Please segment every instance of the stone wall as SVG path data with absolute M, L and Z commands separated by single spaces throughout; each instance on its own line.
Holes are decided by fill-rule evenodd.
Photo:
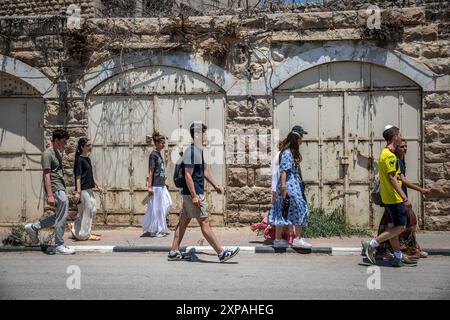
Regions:
M 425 159 L 424 169 L 425 185 L 431 189 L 431 193 L 425 199 L 424 206 L 426 214 L 425 219 L 425 228 L 431 230 L 450 230 L 450 95 L 447 91 L 440 93 L 430 93 L 425 95 L 424 100 L 424 138 L 425 142 L 424 153 Z
M 382 46 L 391 51 L 400 52 L 425 65 L 438 76 L 450 74 L 449 59 L 449 12 L 441 9 L 448 7 L 448 1 L 424 1 L 422 6 L 404 7 L 392 7 L 396 2 L 384 2 L 383 18 L 399 28 L 388 28 L 379 33 L 364 33 L 367 14 L 362 1 L 329 2 L 328 7 L 306 6 L 302 12 L 262 13 L 249 17 L 227 16 L 203 17 L 84 19 L 83 29 L 65 34 L 56 32 L 26 33 L 20 30 L 14 35 L 15 25 L 7 28 L 0 17 L 1 35 L 14 34 L 9 37 L 0 37 L 0 54 L 18 59 L 40 70 L 51 80 L 56 82 L 62 75 L 69 81 L 69 92 L 64 99 L 53 98 L 46 101 L 45 123 L 48 136 L 52 129 L 59 126 L 68 128 L 72 136 L 67 152 L 68 159 L 73 156 L 75 140 L 87 132 L 87 120 L 81 85 L 81 80 L 84 74 L 104 61 L 133 52 L 190 52 L 195 56 L 220 66 L 232 74 L 240 83 L 239 91 L 227 94 L 226 129 L 235 132 L 251 132 L 257 130 L 268 130 L 269 134 L 272 127 L 272 101 L 270 95 L 252 95 L 251 86 L 267 77 L 276 66 L 300 53 L 332 43 L 350 43 Z M 424 92 L 424 111 L 423 126 L 425 139 L 424 162 L 424 184 L 433 190 L 424 203 L 427 229 L 450 230 L 450 205 L 449 164 L 450 124 L 449 93 L 442 89 Z M 236 161 L 227 165 L 227 223 L 246 224 L 258 221 L 270 208 L 270 159 L 257 159 L 250 164 L 240 164 Z M 29 14 L 22 1 L 4 1 L 0 16 Z M 51 13 L 72 1 L 35 1 L 39 3 Z M 250 157 L 250 151 L 260 147 L 247 140 L 246 157 Z M 73 1 L 82 4 L 87 8 L 90 1 Z
M 0 0 L 0 17 L 28 16 L 51 15 L 58 15 L 66 12 L 67 8 L 72 4 L 78 5 L 81 10 L 81 14 L 85 16 L 89 16 L 93 17 L 94 11 L 94 2 L 98 0 Z

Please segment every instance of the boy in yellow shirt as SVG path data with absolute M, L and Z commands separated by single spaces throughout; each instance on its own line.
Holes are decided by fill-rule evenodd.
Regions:
M 390 125 L 385 127 L 383 132 L 383 136 L 387 143 L 387 145 L 382 151 L 380 155 L 378 165 L 379 169 L 380 187 L 381 198 L 386 210 L 388 219 L 388 229 L 377 237 L 375 239 L 363 241 L 362 245 L 367 257 L 372 264 L 376 264 L 375 254 L 376 248 L 381 243 L 389 240 L 394 251 L 394 259 L 392 265 L 399 268 L 405 264 L 416 264 L 417 262 L 407 258 L 400 250 L 399 235 L 404 231 L 407 224 L 408 211 L 412 206 L 405 193 L 402 189 L 402 183 L 400 177 L 400 168 L 397 163 L 397 158 L 394 152 L 397 146 L 401 144 L 402 138 L 399 128 Z

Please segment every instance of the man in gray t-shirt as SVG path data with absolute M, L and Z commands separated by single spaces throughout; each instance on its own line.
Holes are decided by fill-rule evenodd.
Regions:
M 65 186 L 64 177 L 64 173 L 61 154 L 66 146 L 69 136 L 66 130 L 57 129 L 53 132 L 52 139 L 52 146 L 44 151 L 42 155 L 42 163 L 44 184 L 47 202 L 51 206 L 56 206 L 55 214 L 43 220 L 36 223 L 26 224 L 25 229 L 30 238 L 33 243 L 39 243 L 38 234 L 39 230 L 53 226 L 55 227 L 55 244 L 56 246 L 55 253 L 60 254 L 75 254 L 74 250 L 64 246 L 64 242 L 63 238 L 66 227 L 66 221 L 68 213 L 68 199 Z
M 48 148 L 43 152 L 42 157 L 42 162 L 41 160 L 43 170 L 50 170 L 50 178 L 52 194 L 58 191 L 66 191 L 65 185 L 63 168 L 62 163 L 62 156 L 59 150 L 56 150 L 52 148 Z

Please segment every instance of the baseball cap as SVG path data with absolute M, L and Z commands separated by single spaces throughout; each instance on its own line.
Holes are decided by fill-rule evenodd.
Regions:
M 309 134 L 303 129 L 303 127 L 299 125 L 295 125 L 292 129 L 291 131 L 297 133 L 301 135 L 305 134 Z

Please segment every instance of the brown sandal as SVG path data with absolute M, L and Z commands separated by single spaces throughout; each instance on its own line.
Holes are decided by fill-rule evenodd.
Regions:
M 101 239 L 101 238 L 95 235 L 91 235 L 87 240 L 92 241 L 100 241 Z

